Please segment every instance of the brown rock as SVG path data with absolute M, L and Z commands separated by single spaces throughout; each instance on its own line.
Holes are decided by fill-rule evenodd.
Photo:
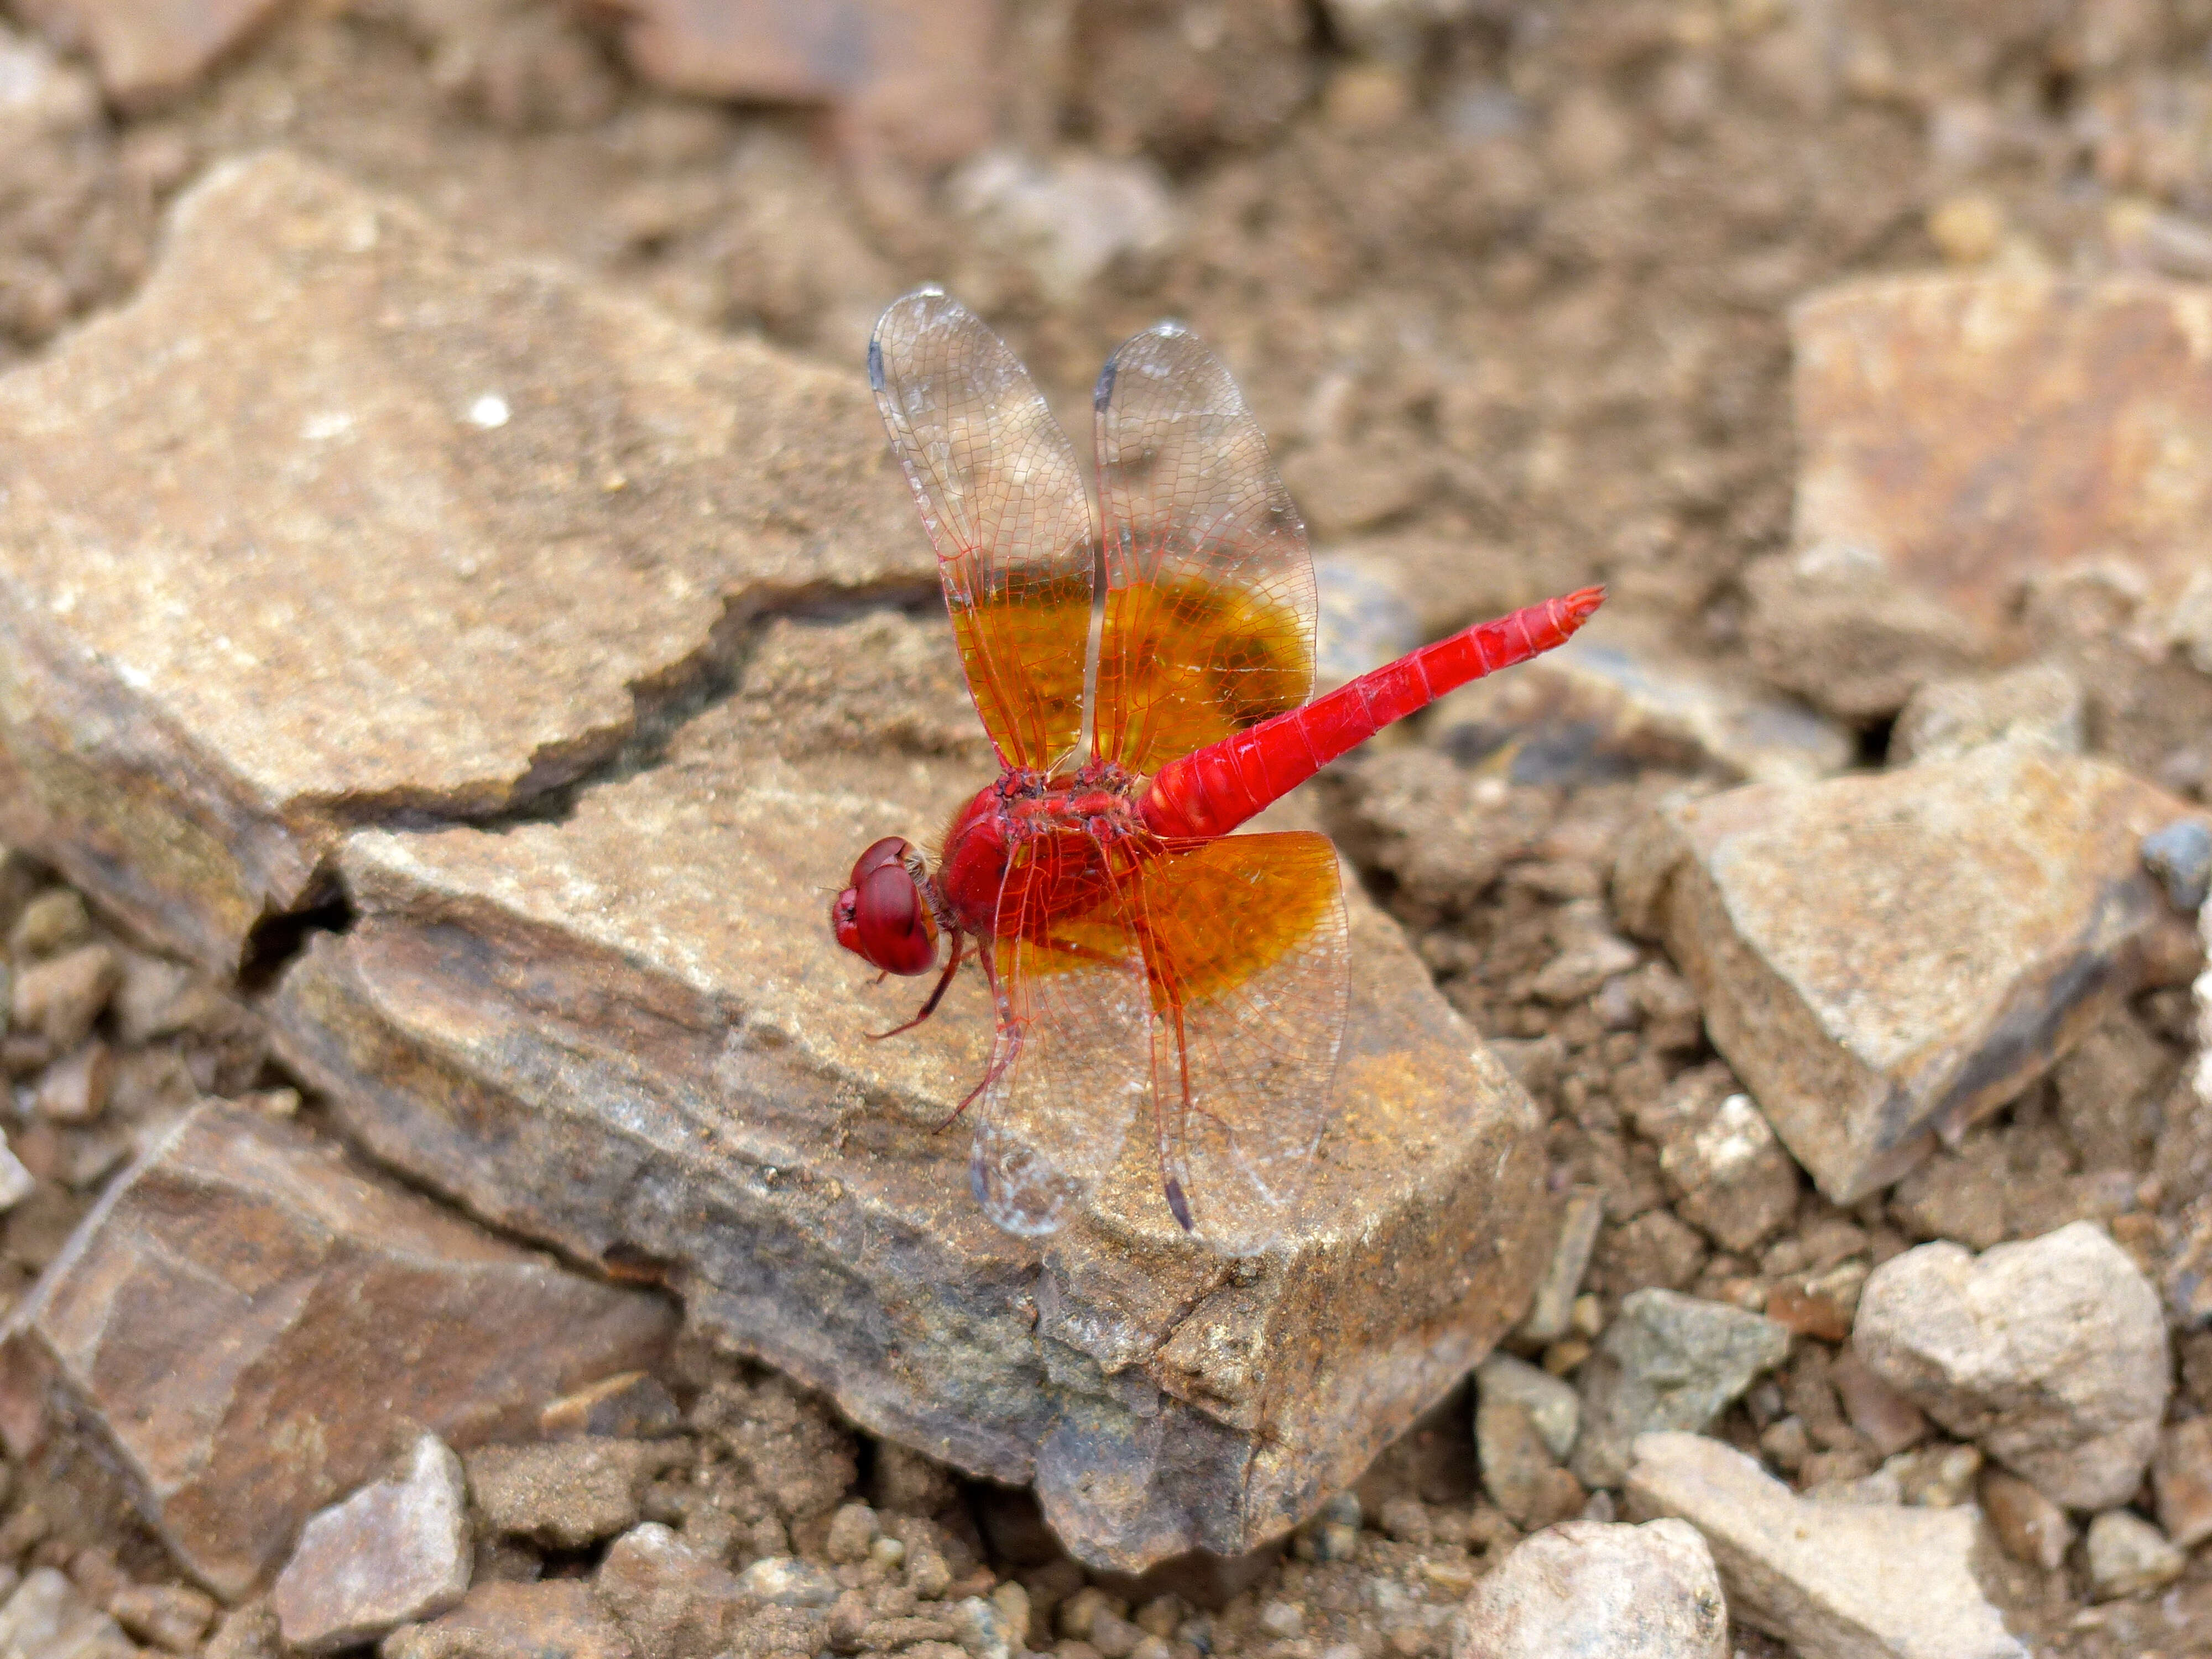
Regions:
M 594 1582 L 595 1593 L 627 1632 L 635 1652 L 659 1659 L 707 1659 L 729 1648 L 758 1605 L 740 1595 L 734 1574 L 696 1553 L 664 1524 L 648 1522 L 630 1530 L 610 1546 Z
M 993 75 L 1000 9 L 991 0 L 866 0 L 829 12 L 790 0 L 625 0 L 621 9 L 630 16 L 623 39 L 633 66 L 647 79 L 674 91 L 722 98 L 830 106 L 846 144 L 865 155 L 887 154 L 927 169 L 981 149 L 992 137 Z
M 227 973 L 260 919 L 318 897 L 318 872 L 347 827 L 388 815 L 479 817 L 541 794 L 614 756 L 656 710 L 723 671 L 734 641 L 724 620 L 785 596 L 933 582 L 933 564 L 889 459 L 862 375 L 814 369 L 762 346 L 694 334 L 649 306 L 601 292 L 541 264 L 507 264 L 462 246 L 410 208 L 280 154 L 219 167 L 178 204 L 161 263 L 137 301 L 0 383 L 0 636 L 15 687 L 0 731 L 0 835 L 49 860 L 143 933 Z
M 538 1444 L 486 1445 L 470 1453 L 466 1460 L 469 1489 L 489 1526 L 497 1533 L 528 1537 L 542 1544 L 573 1551 L 626 1530 L 638 1522 L 641 1491 L 648 1475 L 668 1459 L 647 1442 L 587 1438 Z
M 589 1585 L 574 1580 L 554 1580 L 540 1583 L 485 1583 L 474 1587 L 459 1607 L 428 1623 L 404 1627 L 389 1635 L 380 1648 L 380 1659 L 632 1659 L 636 1650 Z
M 129 1634 L 177 1654 L 190 1656 L 198 1653 L 200 1643 L 219 1611 L 218 1604 L 201 1592 L 182 1585 L 126 1583 L 108 1597 L 109 1612 Z
M 308 1518 L 291 1559 L 275 1583 L 270 1602 L 286 1646 L 309 1654 L 332 1652 L 374 1640 L 400 1623 L 435 1616 L 459 1602 L 468 1588 L 473 1557 L 461 1462 L 434 1435 L 419 1437 L 402 1471 Z
M 1708 774 L 1724 781 L 1805 782 L 1840 771 L 1852 759 L 1850 737 L 1802 704 L 1776 696 L 1740 670 L 1734 674 L 1685 656 L 1642 618 L 1601 611 L 1569 644 L 1511 673 L 1482 679 L 1441 701 L 1429 721 L 1437 744 L 1465 761 L 1502 750 L 1515 782 L 1540 783 L 1647 768 Z
M 979 1475 L 1037 1486 L 1048 1519 L 1081 1559 L 1132 1571 L 1194 1547 L 1237 1555 L 1302 1518 L 1454 1383 L 1520 1313 L 1551 1246 L 1533 1107 L 1431 990 L 1398 932 L 1353 896 L 1353 1010 L 1336 1081 L 1340 1114 L 1316 1156 L 1315 1181 L 1275 1253 L 1233 1265 L 1174 1226 L 1140 1136 L 1083 1213 L 1042 1243 L 998 1233 L 969 1196 L 965 1134 L 934 1133 L 982 1066 L 989 1036 L 979 987 L 963 976 L 937 1019 L 890 1043 L 866 1038 L 906 1012 L 908 987 L 870 988 L 836 958 L 813 884 L 834 860 L 898 826 L 939 823 L 978 785 L 974 763 L 932 754 L 914 732 L 783 720 L 780 710 L 841 707 L 848 686 L 889 704 L 944 680 L 950 643 L 933 621 L 933 666 L 902 683 L 899 657 L 856 657 L 853 642 L 879 623 L 792 625 L 764 639 L 741 693 L 682 731 L 660 769 L 586 795 L 565 824 L 354 838 L 343 863 L 360 924 L 312 948 L 276 997 L 282 1048 L 368 1146 L 502 1225 L 681 1284 L 693 1319 L 827 1394 L 859 1425 Z
M 1595 1186 L 1570 1188 L 1562 1202 L 1556 1243 L 1532 1298 L 1530 1309 L 1517 1334 L 1528 1342 L 1544 1346 L 1567 1334 L 1571 1310 L 1594 1252 L 1604 1216 L 1603 1194 Z
M 668 1311 L 653 1297 L 597 1284 L 504 1243 L 354 1167 L 302 1131 L 224 1103 L 196 1108 L 107 1194 L 8 1327 L 0 1423 L 15 1455 L 82 1419 L 98 1426 L 105 1455 L 118 1461 L 142 1509 L 181 1565 L 217 1592 L 236 1597 L 272 1569 L 307 1515 L 379 1469 L 393 1435 L 427 1431 L 464 1443 L 530 1426 L 539 1402 L 585 1378 L 651 1359 L 668 1335 Z
M 1680 1115 L 1670 1124 L 1661 1147 L 1661 1169 L 1680 1217 L 1701 1229 L 1723 1248 L 1741 1253 L 1752 1251 L 1794 1218 L 1800 1188 L 1798 1170 L 1754 1103 L 1746 1094 L 1729 1092 Z
M 89 944 L 23 969 L 15 976 L 12 988 L 13 1021 L 17 1027 L 35 1030 L 52 1050 L 66 1050 L 82 1042 L 119 982 L 119 966 L 114 951 L 104 944 Z
M 51 955 L 64 948 L 85 942 L 91 935 L 90 918 L 82 896 L 69 888 L 55 888 L 40 894 L 27 903 L 9 934 L 9 948 L 18 957 L 39 957 Z
M 41 1115 L 52 1121 L 68 1124 L 84 1124 L 99 1116 L 106 1108 L 115 1073 L 115 1058 L 106 1043 L 94 1039 L 52 1064 L 42 1076 L 38 1085 L 37 1105 Z
M 2195 812 L 2185 803 L 2102 763 L 2002 743 L 1951 761 L 1791 788 L 1755 786 L 1662 807 L 1678 854 L 1658 892 L 1669 951 L 1699 994 L 1711 1039 L 1750 1089 L 1776 1133 L 1832 1201 L 1851 1204 L 1902 1175 L 1932 1151 L 1938 1132 L 1952 1135 L 2022 1091 L 2134 990 L 2188 974 L 2195 941 L 2141 864 L 2142 836 Z
M 1800 544 L 1853 543 L 1881 555 L 1900 582 L 1990 628 L 2001 624 L 2025 580 L 2082 554 L 2118 552 L 2178 582 L 2202 559 L 2202 527 L 2212 508 L 2212 471 L 2190 458 L 2212 453 L 2212 376 L 2201 347 L 2212 320 L 2212 291 L 2135 278 L 2080 282 L 2024 275 L 1881 276 L 1828 289 L 1793 310 L 1794 392 L 1801 453 L 1795 533 Z
M 1847 1348 L 1838 1354 L 1828 1373 L 1849 1422 L 1883 1458 L 1891 1457 L 1916 1444 L 1929 1433 L 1926 1417 L 1914 1403 L 1870 1369 L 1855 1351 Z
M 1825 544 L 1758 561 L 1747 569 L 1743 581 L 1751 603 L 1744 633 L 1752 659 L 1768 680 L 1842 719 L 1859 720 L 1895 714 L 1923 684 L 1971 666 L 1988 648 L 1983 635 L 1944 605 L 1896 579 L 1880 557 L 1857 545 Z
M 1982 1504 L 2003 1548 L 2016 1559 L 2052 1573 L 2062 1567 L 2075 1534 L 2064 1510 L 2026 1481 L 2000 1470 L 1984 1469 L 1978 1488 Z
M 125 105 L 144 106 L 187 88 L 222 56 L 280 9 L 286 0 L 193 0 L 179 4 L 144 4 L 134 0 L 27 0 L 21 10 L 25 18 L 66 50 L 88 52 L 96 64 L 102 85 L 111 97 Z
M 2212 1536 L 2212 1419 L 2200 1417 L 2168 1425 L 2162 1433 L 2151 1470 L 2160 1522 L 2170 1541 L 2185 1550 Z

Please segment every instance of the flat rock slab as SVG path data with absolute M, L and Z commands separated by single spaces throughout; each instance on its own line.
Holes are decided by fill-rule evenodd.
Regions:
M 1974 1574 L 1973 1559 L 1983 1545 L 1981 1516 L 1972 1505 L 1938 1509 L 1819 1501 L 1798 1497 L 1747 1455 L 1717 1440 L 1669 1431 L 1639 1437 L 1627 1480 L 1628 1505 L 1634 1516 L 1674 1516 L 1694 1525 L 1710 1547 L 1735 1619 L 1782 1638 L 1808 1659 L 2027 1659 L 2028 1649 L 2008 1632 Z
M 1897 1178 L 1932 1151 L 1938 1133 L 1953 1134 L 2026 1089 L 2118 1004 L 2146 985 L 2186 977 L 2197 951 L 2191 927 L 2142 864 L 2145 836 L 2205 812 L 2109 765 L 2008 741 L 1891 774 L 1850 775 L 1799 787 L 1753 786 L 1663 808 L 1658 834 L 1670 840 L 1643 862 L 1669 867 L 1656 909 L 1670 952 L 1699 994 L 1711 1040 L 1750 1090 L 1777 1134 L 1832 1201 L 1850 1205 Z
M 2031 276 L 1927 275 L 1856 281 L 1813 295 L 1792 311 L 1793 392 L 1801 451 L 1795 531 L 1798 544 L 1852 543 L 1881 555 L 1897 577 L 1986 626 L 2001 626 L 2022 582 L 2078 555 L 2122 553 L 2176 586 L 2203 559 L 2203 526 L 2212 512 L 2212 289 L 2138 279 L 2082 282 Z
M 940 824 L 989 773 L 943 623 L 887 615 L 767 629 L 738 695 L 687 725 L 654 770 L 586 794 L 566 823 L 414 836 L 363 831 L 346 844 L 342 872 L 361 919 L 346 935 L 322 937 L 283 980 L 271 1011 L 287 1059 L 330 1093 L 344 1126 L 381 1157 L 486 1217 L 580 1256 L 665 1278 L 706 1330 L 827 1392 L 860 1424 L 981 1476 L 1036 1486 L 1048 1520 L 1081 1559 L 1130 1571 L 1194 1548 L 1238 1554 L 1307 1516 L 1474 1364 L 1524 1307 L 1552 1243 L 1535 1111 L 1501 1066 L 1441 1000 L 1397 932 L 1352 891 L 1353 1006 L 1335 1093 L 1341 1115 L 1322 1141 L 1306 1204 L 1272 1253 L 1237 1262 L 1175 1227 L 1142 1135 L 1082 1214 L 1048 1239 L 1019 1240 L 990 1226 L 969 1194 L 966 1132 L 935 1132 L 984 1067 L 990 1030 L 981 986 L 964 975 L 935 1020 L 890 1042 L 869 1042 L 919 1000 L 913 981 L 875 986 L 830 942 L 825 906 L 855 851 L 880 836 Z
M 468 1588 L 474 1557 L 461 1460 L 433 1435 L 419 1437 L 403 1470 L 309 1517 L 290 1559 L 274 1583 L 270 1604 L 286 1645 L 308 1654 L 329 1653 L 372 1642 L 401 1623 L 431 1618 L 459 1604 Z
M 227 1599 L 246 1593 L 278 1565 L 310 1514 L 381 1471 L 392 1446 L 424 1431 L 460 1444 L 528 1431 L 543 1404 L 594 1377 L 655 1361 L 672 1332 L 672 1310 L 658 1297 L 592 1280 L 492 1236 L 387 1182 L 368 1176 L 303 1130 L 221 1102 L 196 1108 L 107 1191 L 0 1336 L 0 1431 L 18 1458 L 54 1433 L 86 1434 L 95 1453 L 121 1469 L 140 1508 L 183 1568 Z
M 719 671 L 743 615 L 799 596 L 933 586 L 934 565 L 893 472 L 865 383 L 749 343 L 712 338 L 547 266 L 482 257 L 413 210 L 283 154 L 221 166 L 177 205 L 161 261 L 139 298 L 0 381 L 0 830 L 148 933 L 221 970 L 236 966 L 256 921 L 314 901 L 339 838 L 354 825 L 498 813 L 607 761 L 659 707 Z

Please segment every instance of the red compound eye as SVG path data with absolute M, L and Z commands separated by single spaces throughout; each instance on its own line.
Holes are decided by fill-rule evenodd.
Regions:
M 832 925 L 838 943 L 880 969 L 905 976 L 927 973 L 935 964 L 938 944 L 935 921 L 904 861 L 910 848 L 903 839 L 890 836 L 869 847 L 854 864 L 851 885 L 840 893 L 832 908 Z

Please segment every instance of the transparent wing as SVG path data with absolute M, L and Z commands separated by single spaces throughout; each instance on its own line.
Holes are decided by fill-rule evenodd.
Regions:
M 1139 774 L 1308 700 L 1313 685 L 1316 592 L 1304 528 L 1269 456 L 1264 438 L 1225 366 L 1181 325 L 1165 322 L 1128 340 L 1104 368 L 1096 393 L 1097 453 L 1107 592 L 1097 694 L 1094 751 Z
M 1000 1011 L 992 1071 L 979 1099 L 970 1170 L 976 1196 L 991 1221 L 1011 1232 L 1037 1235 L 1055 1230 L 1119 1158 L 1129 1125 L 1149 1097 L 1149 1002 L 1144 958 L 1128 924 L 1127 908 L 1092 844 L 1073 835 L 1034 842 L 1012 860 L 1000 898 L 1000 933 L 991 948 Z
M 883 313 L 870 346 L 870 373 L 880 410 L 939 556 L 941 581 L 974 702 L 1004 765 L 1048 768 L 1073 751 L 1079 739 L 1095 582 L 1093 526 L 1074 451 L 1018 358 L 978 318 L 939 290 L 927 288 L 896 301 Z
M 1184 1192 L 1196 1231 L 1237 1254 L 1261 1249 L 1281 1231 L 1309 1176 L 1314 1150 L 1331 1114 L 1335 1069 L 1348 1006 L 1349 950 L 1336 852 L 1324 836 L 1299 832 L 1228 836 L 1176 849 L 1139 866 L 1143 937 L 1152 983 L 1152 1062 L 1164 1176 Z

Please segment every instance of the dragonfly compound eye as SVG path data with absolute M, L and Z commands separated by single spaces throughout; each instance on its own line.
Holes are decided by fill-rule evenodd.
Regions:
M 839 941 L 880 969 L 904 976 L 927 973 L 936 963 L 939 940 L 934 920 L 904 863 L 895 860 L 876 865 L 841 895 L 832 915 Z

